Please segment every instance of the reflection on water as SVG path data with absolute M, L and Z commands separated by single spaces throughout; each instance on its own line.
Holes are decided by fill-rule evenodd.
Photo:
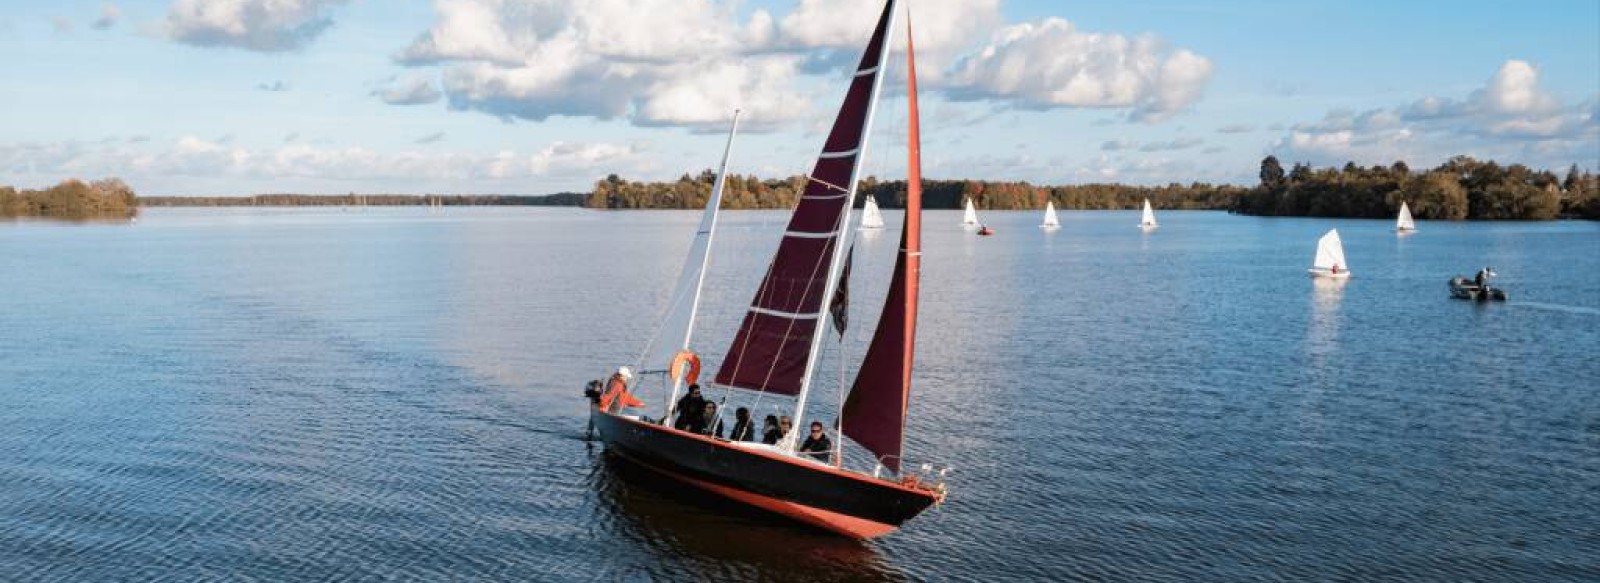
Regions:
M 854 544 L 707 497 L 610 459 L 584 439 L 583 383 L 637 356 L 661 311 L 699 213 L 422 209 L 150 209 L 137 225 L 0 225 L 0 460 L 0 579 L 24 581 L 231 580 L 1327 580 L 1594 580 L 1600 444 L 1600 258 L 1596 223 L 1427 223 L 1416 236 L 1393 237 L 1390 222 L 1252 218 L 1200 212 L 1167 213 L 1156 232 L 1136 230 L 1137 212 L 1062 212 L 1059 232 L 1037 229 L 1037 212 L 987 212 L 993 238 L 961 230 L 957 211 L 927 213 L 919 346 L 907 440 L 910 458 L 952 464 L 949 499 L 884 540 Z M 728 212 L 714 252 L 695 344 L 715 368 L 777 243 L 786 212 Z M 836 409 L 839 369 L 857 366 L 880 309 L 899 234 L 899 211 L 886 211 L 887 230 L 858 237 L 849 333 L 823 350 L 818 415 Z M 1306 251 L 1335 225 L 1361 275 L 1349 282 L 1305 282 Z M 1493 264 L 1515 301 L 1476 308 L 1447 297 L 1448 275 Z

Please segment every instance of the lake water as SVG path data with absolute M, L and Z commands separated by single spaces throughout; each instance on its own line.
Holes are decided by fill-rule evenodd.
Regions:
M 1035 213 L 986 213 L 999 234 L 983 239 L 959 230 L 955 211 L 926 213 L 924 300 L 907 456 L 952 465 L 949 501 L 879 542 L 849 542 L 695 494 L 612 460 L 586 440 L 582 383 L 634 358 L 652 331 L 698 215 L 692 212 L 600 212 L 571 209 L 152 209 L 133 225 L 0 224 L 0 579 L 22 581 L 253 580 L 684 580 L 1597 581 L 1600 569 L 1600 223 L 1422 223 L 1420 234 L 1397 238 L 1387 221 L 1249 218 L 1211 212 L 1162 212 L 1160 230 L 1141 234 L 1135 212 L 1064 212 L 1062 230 L 1042 233 Z M 728 212 L 719 238 L 697 344 L 715 366 L 769 258 L 786 213 Z M 878 311 L 898 231 L 860 240 L 846 362 L 857 359 Z M 1355 276 L 1343 285 L 1321 285 L 1305 275 L 1319 235 L 1338 226 Z M 1448 298 L 1445 280 L 1492 264 L 1513 301 L 1480 306 Z M 833 408 L 838 356 L 829 349 L 816 408 Z

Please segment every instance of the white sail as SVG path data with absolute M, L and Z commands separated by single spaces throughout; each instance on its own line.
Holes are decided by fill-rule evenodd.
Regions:
M 666 370 L 677 352 L 690 347 L 707 265 L 708 265 L 727 174 L 727 167 L 734 138 L 737 130 L 740 112 L 736 109 L 717 176 L 667 308 L 666 314 L 656 335 L 647 346 L 639 364 L 645 370 Z M 676 402 L 682 379 L 671 380 L 671 388 L 666 406 Z
M 1397 218 L 1396 231 L 1415 231 L 1416 227 L 1412 215 L 1406 202 L 1403 201 Z
M 860 228 L 865 229 L 880 229 L 884 227 L 884 222 L 880 210 L 873 197 L 869 194 L 865 200 Z
M 979 226 L 979 225 L 974 206 L 971 199 L 967 198 L 965 204 L 965 208 L 962 221 L 962 226 L 975 227 Z
M 1310 271 L 1314 275 L 1332 277 L 1345 277 L 1349 275 L 1349 266 L 1345 258 L 1341 240 L 1336 229 L 1332 229 L 1319 239 L 1313 266 Z
M 1148 199 L 1145 199 L 1143 205 L 1143 210 L 1140 225 L 1141 227 L 1152 228 L 1157 227 L 1158 224 L 1154 216 L 1152 207 Z
M 1048 201 L 1041 227 L 1046 228 L 1055 228 L 1060 226 L 1056 210 L 1053 204 L 1053 201 Z

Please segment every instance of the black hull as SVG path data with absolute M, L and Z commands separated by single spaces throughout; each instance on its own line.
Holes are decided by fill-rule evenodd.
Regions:
M 1507 296 L 1504 290 L 1489 286 L 1479 286 L 1464 278 L 1458 277 L 1452 279 L 1449 285 L 1452 297 L 1465 300 L 1481 302 L 1490 301 L 1506 301 Z
M 763 450 L 746 448 L 719 440 L 611 414 L 591 406 L 591 420 L 595 430 L 608 449 L 630 461 L 713 493 L 852 537 L 864 539 L 888 534 L 939 500 L 941 495 L 926 489 L 907 486 Z

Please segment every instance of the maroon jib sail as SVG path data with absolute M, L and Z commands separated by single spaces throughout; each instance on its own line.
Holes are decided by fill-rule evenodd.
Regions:
M 919 121 L 913 44 L 911 40 L 911 24 L 908 16 L 907 31 L 909 161 L 907 173 L 907 193 L 902 235 L 891 284 L 878 325 L 862 365 L 843 407 L 840 431 L 874 454 L 883 466 L 898 474 L 901 467 L 906 411 L 908 405 L 914 356 L 921 254 L 920 215 L 922 204 Z
M 767 272 L 715 377 L 716 384 L 785 395 L 799 395 L 803 386 L 814 338 L 824 321 L 827 281 L 844 227 L 843 218 L 862 151 L 871 106 L 878 84 L 879 66 L 894 2 L 889 2 L 885 8 L 858 67 L 835 122 Z

